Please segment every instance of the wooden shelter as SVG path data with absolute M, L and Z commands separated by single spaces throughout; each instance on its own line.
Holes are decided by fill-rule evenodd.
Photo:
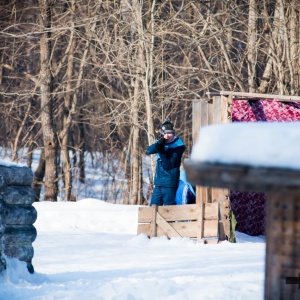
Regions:
M 207 93 L 208 98 L 200 101 L 195 101 L 193 104 L 193 143 L 195 144 L 202 128 L 211 124 L 226 123 L 232 122 L 233 104 L 234 100 L 245 100 L 253 102 L 260 100 L 266 100 L 280 102 L 288 102 L 293 103 L 300 102 L 300 97 L 294 96 L 287 96 L 266 94 L 221 91 L 220 93 Z M 212 187 L 197 185 L 196 188 L 196 203 L 219 203 L 219 239 L 222 240 L 228 239 L 230 235 L 229 213 L 230 209 L 230 191 L 228 188 Z M 297 118 L 300 121 L 300 112 Z
M 197 202 L 220 202 L 220 222 L 226 230 L 227 219 L 226 212 L 222 214 L 222 205 L 226 200 L 229 190 L 257 191 L 267 193 L 266 210 L 266 253 L 265 276 L 265 299 L 299 299 L 300 293 L 300 181 L 300 170 L 294 170 L 278 168 L 266 168 L 241 165 L 216 164 L 201 162 L 195 162 L 191 160 L 185 164 L 188 180 L 192 183 L 197 185 Z M 209 94 L 213 99 L 194 103 L 194 143 L 203 127 L 210 124 L 231 122 L 232 110 L 232 102 L 235 97 L 239 100 L 249 100 L 268 99 L 281 102 L 300 102 L 300 97 L 228 92 L 222 92 L 218 94 Z
M 216 242 L 230 239 L 230 221 L 229 217 L 231 208 L 230 197 L 230 189 L 239 187 L 233 185 L 229 186 L 211 185 L 206 183 L 203 179 L 196 187 L 196 205 L 169 206 L 159 207 L 141 207 L 139 210 L 139 216 L 137 234 L 144 233 L 151 237 L 166 235 L 169 237 L 189 237 L 199 240 L 210 241 L 213 237 Z M 271 101 L 284 102 L 300 102 L 300 97 L 272 95 L 250 93 L 228 92 L 221 92 L 219 93 L 208 93 L 208 98 L 193 103 L 193 144 L 197 142 L 198 135 L 203 127 L 213 124 L 232 122 L 232 115 L 233 104 L 235 100 L 249 100 L 253 101 L 267 99 Z M 253 191 L 261 191 L 264 189 L 253 187 Z M 299 122 L 300 120 L 300 104 L 299 106 Z

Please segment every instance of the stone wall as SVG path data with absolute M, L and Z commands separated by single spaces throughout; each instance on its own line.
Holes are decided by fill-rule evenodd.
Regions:
M 34 252 L 32 244 L 36 237 L 37 233 L 35 228 L 33 225 L 37 217 L 37 213 L 35 209 L 32 205 L 35 199 L 34 191 L 31 186 L 33 178 L 32 170 L 27 167 L 10 165 L 6 166 L 0 165 L 0 250 L 0 273 L 4 271 L 6 267 L 5 257 L 9 257 L 16 258 L 22 261 L 26 262 L 28 271 L 33 274 L 34 270 L 32 263 Z

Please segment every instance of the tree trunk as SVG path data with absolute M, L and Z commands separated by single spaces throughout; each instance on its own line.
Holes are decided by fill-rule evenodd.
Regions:
M 153 102 L 153 76 L 154 72 L 153 68 L 154 61 L 153 63 L 154 57 L 154 46 L 155 26 L 154 9 L 157 2 L 154 0 L 151 7 L 151 14 L 149 27 L 151 31 L 151 35 L 145 36 L 144 31 L 142 25 L 142 21 L 141 19 L 139 29 L 141 37 L 144 36 L 144 38 L 140 40 L 143 44 L 143 48 L 145 49 L 145 54 L 146 58 L 145 63 L 145 79 L 143 84 L 145 93 L 145 102 L 147 118 L 147 127 L 148 145 L 152 144 L 155 140 L 155 133 L 153 121 L 153 112 L 152 108 Z M 152 177 L 151 182 L 155 172 L 155 160 L 151 158 L 151 167 Z
M 50 62 L 51 48 L 50 41 L 51 15 L 50 1 L 39 0 L 40 14 L 40 23 L 42 30 L 40 42 L 40 59 L 41 63 L 40 76 L 41 104 L 41 119 L 43 138 L 45 153 L 45 201 L 57 201 L 57 181 L 56 156 L 57 144 L 56 137 L 53 125 L 52 110 L 52 78 L 50 70 Z
M 250 0 L 249 3 L 249 10 L 248 31 L 248 37 L 247 46 L 248 50 L 247 54 L 248 60 L 248 86 L 249 92 L 255 92 L 256 90 L 256 77 L 257 47 L 257 43 L 256 41 L 257 37 L 257 33 L 256 26 L 257 18 L 256 16 L 258 15 L 257 8 L 256 0 Z
M 79 180 L 81 183 L 85 183 L 85 161 L 84 157 L 85 151 L 85 137 L 84 133 L 83 116 L 83 112 L 81 111 L 79 115 L 79 121 L 78 125 L 79 129 L 79 138 L 80 142 L 79 147 L 79 163 L 78 165 L 79 169 Z
M 295 76 L 292 88 L 292 89 L 295 95 L 298 90 L 299 92 L 299 83 L 300 85 L 299 79 L 300 73 L 299 58 L 300 57 L 299 52 L 300 54 L 299 47 L 299 23 L 298 23 L 300 15 L 298 9 L 297 11 L 297 6 L 299 2 L 298 0 L 292 0 L 291 3 L 291 7 L 290 14 L 291 12 L 289 31 L 290 29 L 290 50 L 291 64 L 292 64 Z
M 72 195 L 72 170 L 69 153 L 69 134 L 70 124 L 68 124 L 72 100 L 72 90 L 73 68 L 74 48 L 75 44 L 74 37 L 74 23 L 72 19 L 70 37 L 70 46 L 68 54 L 67 73 L 66 95 L 64 99 L 63 125 L 63 129 L 64 135 L 60 136 L 61 142 L 61 150 L 62 158 L 61 156 L 62 161 L 64 189 L 64 201 L 71 201 L 75 199 Z M 73 14 L 75 8 L 73 0 L 70 5 L 72 5 L 71 14 Z
M 71 30 L 70 34 L 72 39 L 68 55 L 68 66 L 67 75 L 68 79 L 67 90 L 67 95 L 65 99 L 65 110 L 63 127 L 60 133 L 60 138 L 62 141 L 63 164 L 64 168 L 65 192 L 65 200 L 67 201 L 74 200 L 74 196 L 72 194 L 72 171 L 69 154 L 69 144 L 68 146 L 69 138 L 69 134 L 73 120 L 73 116 L 76 112 L 78 99 L 78 92 L 82 82 L 84 67 L 85 66 L 89 48 L 90 46 L 90 42 L 88 39 L 85 43 L 83 54 L 81 58 L 78 73 L 76 76 L 76 80 L 75 91 L 71 97 L 71 91 L 72 87 L 71 82 L 74 76 L 73 59 L 75 43 L 74 38 L 74 34 L 75 26 L 73 18 L 72 19 Z M 101 3 L 98 3 L 97 7 L 96 12 L 91 22 L 91 28 L 89 34 L 94 34 L 94 32 Z M 76 8 L 75 5 L 75 0 L 71 0 L 71 13 L 73 14 Z
M 21 125 L 18 130 L 13 144 L 12 155 L 11 161 L 16 161 L 18 158 L 19 142 L 27 120 L 30 113 L 31 107 L 31 99 L 29 99 L 28 104 L 26 111 L 26 112 L 22 121 Z
M 40 194 L 43 183 L 43 179 L 45 174 L 45 153 L 44 149 L 42 149 L 39 160 L 39 164 L 34 174 L 34 177 L 32 186 L 35 192 L 35 201 L 40 201 Z
M 277 34 L 273 36 L 273 41 L 275 45 L 274 50 L 275 50 L 276 64 L 273 64 L 274 68 L 274 72 L 276 75 L 276 80 L 277 84 L 278 92 L 280 95 L 284 95 L 284 63 L 285 65 L 284 58 L 284 47 L 284 33 L 283 26 L 284 28 L 283 19 L 283 10 L 284 8 L 282 4 L 281 0 L 276 0 L 276 4 L 274 17 L 274 21 L 275 31 Z
M 130 192 L 130 204 L 137 205 L 140 201 L 140 192 L 139 188 L 140 184 L 140 171 L 139 173 L 141 161 L 140 152 L 140 135 L 138 115 L 139 113 L 139 97 L 140 93 L 139 80 L 135 78 L 134 83 L 134 93 L 131 105 L 132 130 L 131 157 L 131 169 Z
M 269 15 L 268 10 L 268 3 L 264 0 L 262 14 L 263 18 L 265 21 L 265 25 L 264 25 L 266 29 L 266 33 L 263 37 L 267 46 L 265 51 L 267 52 L 266 62 L 264 65 L 264 70 L 262 75 L 260 79 L 260 83 L 257 92 L 260 93 L 264 93 L 269 86 L 270 78 L 272 74 L 273 70 L 273 64 L 275 63 L 274 56 L 275 58 L 274 51 L 274 43 L 272 42 L 273 38 L 277 36 L 278 28 L 274 28 L 271 24 Z
M 140 82 L 138 78 L 133 78 L 132 81 L 133 91 L 133 96 L 131 100 L 131 112 L 132 130 L 131 152 L 130 150 L 131 169 L 130 167 L 131 172 L 130 179 L 130 204 L 137 205 L 140 199 L 139 188 L 140 175 L 139 170 L 139 165 L 141 161 L 139 147 L 140 149 L 140 141 L 139 136 L 140 132 L 139 127 L 139 121 L 138 117 L 139 111 Z M 136 74 L 140 69 L 136 64 Z M 135 57 L 135 63 L 138 64 L 138 61 Z M 141 49 L 137 49 L 138 53 Z

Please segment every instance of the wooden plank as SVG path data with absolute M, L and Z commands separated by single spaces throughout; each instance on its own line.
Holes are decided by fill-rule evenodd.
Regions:
M 193 139 L 193 143 L 194 145 L 197 141 L 199 134 L 199 133 L 201 126 L 201 102 L 199 101 L 195 101 L 197 102 L 193 102 L 193 125 L 192 129 Z
M 197 238 L 198 232 L 198 224 L 195 220 L 191 222 L 176 222 L 170 223 L 170 226 L 176 230 L 182 237 Z M 218 235 L 218 220 L 204 220 L 203 225 L 203 238 L 208 237 L 217 237 Z
M 214 124 L 214 114 L 215 106 L 218 105 L 214 99 L 213 99 L 208 102 L 208 123 L 209 125 Z M 210 187 L 202 187 L 203 203 L 212 203 L 212 188 Z
M 218 220 L 205 220 L 204 223 L 204 232 L 203 237 L 217 237 L 218 235 Z
M 201 103 L 200 110 L 201 114 L 200 119 L 201 117 L 200 126 L 200 133 L 202 128 L 208 125 L 208 102 L 204 100 L 199 103 Z
M 210 125 L 214 123 L 213 117 L 214 113 L 213 115 L 214 109 L 214 102 L 215 101 L 211 100 L 209 101 L 208 102 L 208 125 Z
M 222 96 L 220 97 L 216 100 L 220 102 L 220 123 L 228 123 L 228 97 Z
M 219 212 L 220 214 L 219 221 L 223 223 L 220 224 L 219 222 L 219 236 L 220 240 L 224 240 L 229 239 L 230 235 L 230 221 L 229 216 L 231 207 L 229 197 L 229 192 L 227 189 L 223 189 L 224 191 L 224 200 L 219 203 Z M 224 236 L 222 236 L 222 231 L 224 231 Z
M 182 237 L 165 219 L 161 216 L 159 212 L 157 212 L 156 217 L 156 222 L 159 227 L 163 230 L 168 237 Z
M 211 190 L 212 203 L 217 203 L 218 201 L 218 197 L 219 189 L 214 187 L 212 187 Z
M 197 241 L 200 241 L 202 239 L 203 235 L 203 227 L 204 223 L 203 225 L 204 217 L 204 204 L 202 203 L 199 208 L 198 212 L 197 229 Z
M 204 205 L 206 206 L 205 207 L 204 212 L 205 210 L 204 218 L 205 220 L 214 219 L 214 220 L 218 219 L 218 203 L 208 203 Z
M 217 96 L 213 98 L 214 107 L 213 116 L 213 124 L 217 124 L 221 123 L 221 99 L 220 101 L 221 97 L 219 96 Z
M 232 96 L 228 96 L 227 98 L 226 96 L 227 104 L 227 119 L 226 123 L 228 123 L 232 122 L 232 111 L 233 101 Z M 223 96 L 221 97 L 225 98 L 225 96 Z
M 189 220 L 197 220 L 198 216 L 198 212 L 200 208 L 201 205 L 197 204 L 190 204 L 188 205 L 160 206 L 158 207 L 158 211 L 166 221 L 177 221 L 184 220 L 182 221 Z M 207 219 L 217 219 L 218 217 L 218 203 L 214 203 L 216 204 L 205 204 L 205 211 L 204 218 Z
M 286 101 L 290 102 L 295 101 L 297 102 L 300 101 L 300 97 L 298 96 L 277 95 L 273 94 L 267 94 L 253 93 L 237 92 L 225 91 L 221 91 L 220 94 L 226 96 L 233 96 L 240 97 L 259 98 L 256 100 L 267 99 L 277 99 L 281 101 Z M 250 100 L 254 100 L 256 99 L 252 99 Z
M 168 223 L 177 233 L 173 234 L 172 232 L 169 232 L 168 235 L 170 238 L 174 237 L 178 237 L 178 233 L 181 237 L 193 238 L 197 238 L 198 228 L 198 223 L 195 221 L 188 221 L 184 222 L 174 222 Z M 208 221 L 204 221 L 203 230 L 204 228 L 203 234 L 203 238 L 212 237 L 218 237 L 218 220 L 206 220 Z M 137 234 L 145 234 L 150 237 L 151 226 L 150 223 L 141 223 L 143 224 L 138 224 L 138 227 Z M 157 229 L 157 235 L 155 236 L 161 236 L 166 235 L 166 233 L 162 228 L 158 226 Z
M 222 189 L 218 189 L 218 196 L 217 201 L 219 205 L 218 209 L 219 221 L 219 236 L 220 240 L 226 240 L 226 236 L 224 226 L 225 228 L 225 223 L 230 221 L 226 218 L 226 216 L 224 210 L 224 201 L 226 200 L 227 190 L 228 189 L 220 188 Z
M 205 203 L 213 203 L 212 198 L 212 192 L 213 192 L 211 187 L 205 187 L 207 188 L 207 192 L 206 201 Z
M 198 223 L 196 222 L 174 222 L 176 223 L 171 223 L 171 226 L 175 228 L 182 236 L 193 238 L 197 238 L 198 236 Z M 213 237 L 217 237 L 218 235 L 218 220 L 204 220 L 203 225 L 203 231 L 202 238 Z
M 218 96 L 214 96 L 213 99 L 214 108 L 213 115 L 213 124 L 218 124 L 222 122 L 221 117 L 222 119 L 223 110 L 221 101 L 221 97 L 220 95 Z M 216 203 L 217 203 L 218 193 L 218 189 L 214 187 L 210 187 L 210 197 L 207 197 L 207 202 Z
M 207 188 L 205 187 L 199 186 L 201 185 L 196 185 L 196 204 L 205 203 L 206 199 L 206 194 Z
M 202 203 L 206 203 L 208 198 L 208 188 L 204 186 L 196 185 L 196 203 L 198 204 Z
M 151 220 L 150 235 L 148 236 L 153 237 L 157 236 L 157 212 L 158 208 L 157 205 L 152 205 L 151 210 L 152 216 Z
M 209 114 L 209 106 L 211 107 L 212 105 L 211 103 L 210 106 L 207 100 L 202 100 L 197 103 L 198 104 L 194 103 L 193 106 L 193 144 L 195 144 L 196 143 L 200 132 L 203 127 L 208 125 L 211 118 Z M 198 192 L 196 191 L 196 203 L 207 202 L 207 192 L 208 188 L 206 187 L 197 187 L 196 185 L 196 189 Z
M 201 163 L 189 160 L 185 164 L 185 168 L 187 172 L 187 180 L 192 184 L 200 184 L 204 186 L 208 186 L 224 188 L 228 188 L 231 190 L 239 190 L 248 191 L 265 192 L 271 189 L 275 186 L 280 187 L 298 187 L 300 184 L 300 172 L 290 169 L 281 169 L 257 167 L 253 167 L 245 165 L 231 165 L 223 164 Z M 261 183 L 258 186 L 257 182 Z
M 140 206 L 138 210 L 138 223 L 144 223 L 151 222 L 153 216 L 152 215 L 152 210 L 150 206 Z
M 195 238 L 197 235 L 197 222 L 195 221 L 187 221 L 185 222 L 173 222 L 169 223 L 172 228 L 178 233 L 179 233 L 181 237 Z M 177 237 L 176 235 L 174 236 L 171 232 L 169 237 Z M 158 232 L 158 234 L 162 234 L 163 236 L 163 232 Z
M 222 241 L 227 239 L 225 238 L 230 236 L 230 228 L 229 211 L 225 209 L 225 205 L 226 197 L 228 197 L 229 193 L 230 193 L 228 189 L 221 188 L 223 189 L 218 189 L 217 201 L 219 204 L 219 239 Z M 230 95 L 226 97 L 223 94 L 221 97 L 221 104 L 223 108 L 222 111 L 222 122 L 225 123 L 230 123 L 232 120 L 232 96 Z
M 139 223 L 137 229 L 137 235 L 142 234 L 146 234 L 149 238 L 150 236 L 151 224 L 149 223 Z
M 196 220 L 197 218 L 198 211 L 199 207 L 199 205 L 195 204 L 192 204 L 188 205 L 180 205 L 160 206 L 158 207 L 158 211 L 166 221 L 171 221 L 190 220 Z
M 198 214 L 198 210 L 200 206 L 199 204 L 190 204 L 188 205 L 181 205 L 165 206 L 161 206 L 157 207 L 159 213 L 168 221 L 192 220 L 197 220 Z M 150 223 L 153 218 L 153 206 L 149 206 L 141 207 L 139 209 L 138 222 L 141 223 Z M 205 219 L 213 219 L 217 217 L 217 203 L 210 203 L 205 205 Z

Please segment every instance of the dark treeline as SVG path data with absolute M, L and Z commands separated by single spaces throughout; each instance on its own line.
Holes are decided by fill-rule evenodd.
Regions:
M 0 77 L 0 146 L 11 149 L 13 162 L 20 159 L 19 149 L 28 148 L 27 160 L 28 166 L 32 166 L 32 152 L 40 150 L 40 162 L 34 174 L 34 187 L 38 201 L 42 185 L 44 189 L 44 200 L 56 201 L 59 189 L 58 183 L 62 178 L 64 199 L 68 201 L 76 200 L 73 191 L 74 175 L 79 176 L 81 182 L 85 183 L 85 153 L 102 153 L 103 161 L 97 163 L 109 165 L 108 174 L 117 184 L 109 186 L 110 198 L 119 197 L 128 204 L 140 204 L 146 201 L 142 192 L 145 185 L 142 169 L 142 160 L 146 146 L 155 140 L 156 132 L 161 121 L 168 118 L 174 123 L 177 131 L 187 145 L 186 157 L 190 153 L 192 140 L 192 102 L 205 98 L 206 92 L 237 91 L 293 95 L 299 95 L 299 14 L 300 4 L 298 0 L 230 0 L 226 1 L 190 0 L 36 0 L 8 1 L 0 0 L 0 56 L 1 60 Z

